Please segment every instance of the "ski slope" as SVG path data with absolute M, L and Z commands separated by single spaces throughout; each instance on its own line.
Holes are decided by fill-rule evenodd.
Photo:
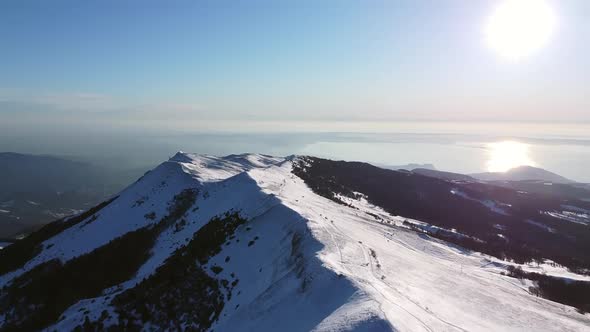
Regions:
M 586 330 L 590 325 L 590 318 L 579 314 L 572 308 L 532 296 L 527 291 L 528 285 L 486 269 L 487 261 L 483 255 L 469 253 L 438 240 L 384 223 L 377 223 L 372 216 L 336 203 L 316 195 L 298 178 L 292 178 L 281 185 L 281 180 L 290 176 L 290 164 L 264 171 L 256 170 L 249 172 L 265 192 L 275 194 L 285 205 L 299 214 L 306 220 L 313 236 L 325 247 L 316 254 L 325 267 L 344 276 L 352 282 L 366 300 L 367 311 L 376 310 L 369 317 L 379 317 L 385 319 L 392 329 L 404 331 L 489 330 L 499 331 L 520 330 Z M 341 319 L 327 316 L 326 323 L 319 326 L 332 326 Z M 399 222 L 397 218 L 392 218 L 392 224 Z M 338 316 L 347 317 L 341 311 Z M 358 312 L 352 310 L 351 317 Z
M 294 157 L 278 158 L 254 154 L 212 157 L 180 152 L 125 190 L 113 203 L 97 213 L 95 220 L 85 226 L 81 223 L 46 241 L 43 251 L 21 269 L 0 277 L 0 286 L 44 261 L 55 258 L 65 261 L 91 251 L 116 237 L 153 222 L 144 216 L 151 211 L 162 217 L 172 196 L 187 188 L 199 188 L 199 196 L 194 207 L 183 217 L 190 222 L 180 230 L 167 229 L 157 240 L 150 257 L 131 280 L 107 290 L 98 298 L 82 300 L 64 312 L 63 319 L 46 330 L 70 330 L 82 323 L 86 316 L 96 320 L 105 309 L 115 323 L 117 315 L 110 303 L 112 298 L 149 275 L 211 218 L 231 210 L 238 211 L 249 220 L 247 226 L 236 231 L 236 240 L 230 241 L 206 264 L 223 268 L 218 277 L 235 281 L 237 286 L 211 330 L 220 331 L 529 331 L 589 331 L 590 315 L 579 314 L 574 308 L 533 296 L 528 291 L 530 283 L 501 275 L 502 262 L 411 231 L 402 225 L 404 218 L 390 215 L 361 199 L 352 203 L 353 207 L 341 205 L 313 193 L 301 179 L 291 173 Z

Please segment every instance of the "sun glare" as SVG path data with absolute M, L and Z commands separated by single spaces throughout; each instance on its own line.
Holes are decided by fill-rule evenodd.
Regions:
M 487 164 L 487 170 L 491 172 L 504 172 L 516 167 L 526 165 L 531 166 L 535 166 L 535 164 L 529 155 L 529 148 L 528 144 L 512 141 L 501 141 L 503 142 L 488 143 L 487 147 L 489 151 L 489 158 Z
M 533 53 L 543 47 L 551 39 L 556 23 L 556 19 L 552 8 L 543 0 L 506 0 L 500 3 L 488 20 L 485 32 L 488 45 L 500 55 L 508 59 L 517 60 Z

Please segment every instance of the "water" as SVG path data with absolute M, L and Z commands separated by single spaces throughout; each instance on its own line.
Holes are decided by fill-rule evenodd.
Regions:
M 89 131 L 78 133 L 29 134 L 25 137 L 5 136 L 0 140 L 0 151 L 11 151 L 28 153 L 61 155 L 89 160 L 96 163 L 124 168 L 137 167 L 150 168 L 166 159 L 179 150 L 219 155 L 235 153 L 256 152 L 282 156 L 294 154 L 312 155 L 334 159 L 365 161 L 381 165 L 432 164 L 440 170 L 464 173 L 471 173 L 496 170 L 520 164 L 527 164 L 543 168 L 576 181 L 590 182 L 590 126 L 585 124 L 534 124 L 494 123 L 490 124 L 464 123 L 353 123 L 330 123 L 307 125 L 286 123 L 263 127 L 245 123 L 240 130 L 229 132 L 171 132 L 157 131 L 111 132 L 107 134 Z
M 495 154 L 493 144 L 506 142 L 502 137 L 495 140 L 480 140 L 467 138 L 450 143 L 394 142 L 337 142 L 321 141 L 305 146 L 300 153 L 350 160 L 361 160 L 386 165 L 403 165 L 408 163 L 433 164 L 437 169 L 467 174 L 488 171 L 506 171 L 506 167 L 494 167 Z M 590 145 L 565 144 L 556 142 L 542 143 L 533 143 L 526 140 L 511 140 L 507 142 L 517 142 L 525 146 L 527 158 L 513 157 L 517 162 L 506 161 L 500 160 L 500 165 L 508 163 L 512 166 L 529 165 L 543 168 L 577 181 L 590 182 Z

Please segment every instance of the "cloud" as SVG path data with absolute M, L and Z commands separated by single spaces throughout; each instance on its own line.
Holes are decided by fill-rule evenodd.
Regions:
M 0 108 L 0 112 L 10 110 L 5 105 L 21 105 L 20 110 L 26 109 L 39 111 L 52 112 L 93 113 L 103 113 L 106 115 L 122 114 L 132 115 L 147 115 L 174 116 L 174 114 L 192 114 L 205 111 L 203 107 L 195 103 L 189 103 L 162 101 L 158 101 L 150 103 L 142 102 L 136 102 L 125 98 L 121 98 L 110 95 L 104 94 L 85 92 L 69 92 L 65 93 L 55 92 L 26 92 L 13 89 L 0 88 L 0 104 L 5 106 Z
M 68 93 L 48 92 L 29 92 L 12 89 L 0 89 L 0 102 L 6 103 L 35 105 L 40 107 L 44 107 L 48 110 L 77 111 L 88 111 L 92 112 L 109 111 L 121 107 L 121 101 L 111 96 L 102 94 L 79 92 Z
M 215 112 L 207 112 L 204 107 L 196 103 L 163 101 L 145 102 L 140 102 L 103 94 L 83 92 L 31 92 L 0 88 L 0 126 L 3 130 L 19 128 L 26 128 L 30 130 L 38 130 L 45 127 L 64 128 L 100 128 L 106 129 L 123 128 L 181 128 L 183 123 L 193 123 L 197 121 L 205 121 L 215 116 Z
M 48 105 L 58 109 L 69 110 L 104 111 L 110 111 L 121 107 L 120 101 L 118 101 L 114 98 L 110 96 L 100 94 L 88 93 L 80 93 L 62 94 L 50 93 L 52 94 L 47 94 L 36 96 L 32 101 L 42 105 Z

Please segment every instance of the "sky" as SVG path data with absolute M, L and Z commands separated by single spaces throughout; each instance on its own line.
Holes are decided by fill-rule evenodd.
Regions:
M 514 61 L 503 58 L 486 45 L 485 25 L 499 1 L 434 0 L 414 1 L 256 1 L 36 1 L 21 0 L 0 2 L 0 129 L 6 132 L 71 131 L 121 128 L 130 130 L 215 131 L 276 127 L 286 130 L 313 122 L 316 127 L 329 127 L 335 123 L 384 123 L 406 121 L 438 121 L 582 123 L 590 122 L 590 21 L 590 2 L 583 0 L 547 1 L 554 10 L 557 24 L 552 38 L 541 50 L 528 57 Z

